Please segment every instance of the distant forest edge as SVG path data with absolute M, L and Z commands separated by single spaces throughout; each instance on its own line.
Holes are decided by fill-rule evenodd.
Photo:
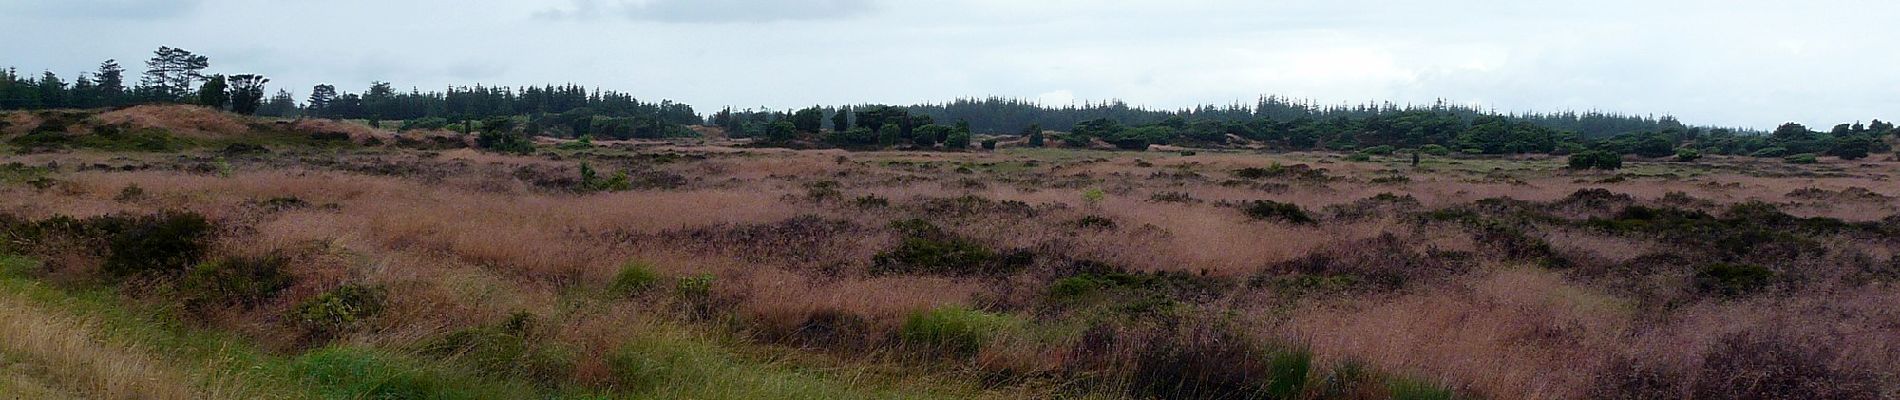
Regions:
M 974 134 L 1021 135 L 1018 145 L 1041 146 L 1052 140 L 1071 146 L 1141 150 L 1153 145 L 1261 147 L 1290 150 L 1327 150 L 1381 153 L 1410 149 L 1431 153 L 1512 154 L 1532 153 L 1573 154 L 1584 152 L 1693 159 L 1703 153 L 1782 157 L 1826 155 L 1855 159 L 1891 150 L 1892 122 L 1844 123 L 1822 132 L 1789 122 L 1771 132 L 1687 125 L 1669 116 L 1654 117 L 1602 112 L 1504 113 L 1442 102 L 1428 105 L 1373 104 L 1328 106 L 1280 97 L 1263 97 L 1256 103 L 1168 110 L 1134 107 L 1119 101 L 1053 106 L 1010 98 L 965 98 L 941 104 L 817 106 L 797 110 L 723 109 L 705 117 L 686 104 L 669 101 L 645 102 L 628 93 L 590 89 L 575 84 L 521 87 L 453 86 L 440 91 L 398 91 L 388 82 L 373 82 L 361 93 L 344 92 L 329 84 L 317 85 L 301 100 L 290 90 L 279 89 L 267 97 L 268 78 L 259 74 L 208 74 L 210 58 L 182 49 L 162 47 L 155 51 L 135 84 L 126 83 L 126 70 L 112 59 L 68 82 L 49 70 L 38 77 L 23 76 L 10 68 L 0 73 L 0 110 L 120 107 L 156 103 L 198 104 L 238 113 L 278 117 L 302 117 L 401 122 L 401 129 L 449 129 L 471 134 L 478 126 L 510 130 L 484 134 L 628 139 L 695 136 L 689 125 L 716 125 L 733 138 L 756 138 L 762 145 L 796 147 L 970 149 Z

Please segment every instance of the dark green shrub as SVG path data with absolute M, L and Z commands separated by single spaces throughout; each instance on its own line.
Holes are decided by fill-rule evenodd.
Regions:
M 1701 152 L 1695 149 L 1686 147 L 1676 150 L 1676 160 L 1680 162 L 1692 162 L 1700 159 L 1702 156 Z
M 874 256 L 871 272 L 878 274 L 922 273 L 944 275 L 973 275 L 1003 272 L 992 270 L 1000 257 L 995 252 L 974 242 L 960 238 L 938 239 L 911 237 L 903 240 L 898 247 Z
M 1700 268 L 1694 278 L 1694 285 L 1699 292 L 1727 297 L 1743 296 L 1760 290 L 1771 284 L 1776 275 L 1774 271 L 1761 266 L 1742 264 L 1717 263 Z
M 1447 156 L 1451 154 L 1451 150 L 1444 146 L 1436 144 L 1427 144 L 1419 148 L 1419 152 L 1427 155 L 1440 156 Z
M 1344 157 L 1344 161 L 1357 162 L 1366 162 L 1371 161 L 1371 156 L 1365 153 L 1353 153 Z
M 178 283 L 179 294 L 187 306 L 195 309 L 220 306 L 238 306 L 249 307 L 262 304 L 293 283 L 293 277 L 283 270 L 288 259 L 277 255 L 257 257 L 231 257 L 199 264 Z
M 335 333 L 352 327 L 363 321 L 380 313 L 383 309 L 386 296 L 386 289 L 354 284 L 347 284 L 323 293 L 294 306 L 289 319 L 309 329 L 321 333 Z
M 1382 155 L 1380 156 L 1392 155 L 1397 150 L 1394 146 L 1386 145 L 1376 146 L 1370 147 L 1360 150 L 1360 153 L 1371 155 Z
M 1789 154 L 1789 149 L 1782 147 L 1768 147 L 1756 151 L 1749 155 L 1752 157 L 1765 158 L 1783 157 Z
M 137 217 L 103 217 L 89 220 L 107 232 L 114 232 L 107 244 L 108 254 L 103 263 L 103 271 L 117 278 L 151 274 L 167 275 L 182 272 L 203 260 L 208 241 L 214 230 L 212 224 L 201 215 L 188 212 L 162 212 L 157 214 Z
M 1242 212 L 1252 220 L 1277 220 L 1297 224 L 1313 224 L 1317 222 L 1303 209 L 1296 204 L 1284 203 L 1268 200 L 1257 200 L 1241 204 Z
M 996 139 L 985 139 L 980 142 L 981 148 L 985 150 L 994 150 L 997 148 L 998 142 Z
M 676 292 L 679 296 L 690 299 L 705 299 L 710 297 L 712 293 L 712 288 L 715 281 L 716 277 L 710 274 L 701 274 L 699 275 L 679 278 L 675 287 Z
M 1009 316 L 984 312 L 959 306 L 943 306 L 934 309 L 910 314 L 900 327 L 899 335 L 905 342 L 959 355 L 973 355 L 997 334 L 1016 325 L 1016 321 Z
M 246 143 L 231 143 L 220 150 L 219 153 L 228 157 L 242 156 L 261 155 L 270 153 L 269 149 L 261 145 Z
M 1068 224 L 1079 229 L 1096 230 L 1114 230 L 1117 226 L 1114 220 L 1106 217 L 1094 215 L 1088 215 L 1072 221 Z
M 1614 152 L 1600 151 L 1586 151 L 1573 154 L 1569 156 L 1567 164 L 1570 169 L 1577 170 L 1591 169 L 1606 170 L 1616 170 L 1622 167 L 1622 157 Z
M 1784 158 L 1785 162 L 1793 164 L 1814 164 L 1818 162 L 1818 159 L 1816 155 L 1809 153 L 1803 153 L 1788 156 Z
M 621 266 L 609 285 L 609 290 L 616 295 L 623 296 L 634 296 L 645 293 L 658 285 L 662 278 L 649 263 L 635 260 L 627 262 Z

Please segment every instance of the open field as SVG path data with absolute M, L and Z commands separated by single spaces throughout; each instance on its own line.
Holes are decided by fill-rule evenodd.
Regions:
M 474 151 L 452 132 L 396 133 L 342 122 L 249 120 L 127 112 L 112 123 L 147 124 L 181 134 L 151 146 L 86 145 L 46 152 L 0 151 L 0 394 L 28 398 L 817 398 L 1900 399 L 1900 164 L 1887 155 L 1800 165 L 1770 159 L 1712 156 L 1693 162 L 1630 161 L 1619 172 L 1578 172 L 1553 157 L 1378 157 L 1355 163 L 1336 154 L 1241 151 L 1129 152 L 1017 147 L 971 152 L 859 152 L 747 148 L 722 140 L 600 142 L 588 147 L 543 143 L 529 156 Z

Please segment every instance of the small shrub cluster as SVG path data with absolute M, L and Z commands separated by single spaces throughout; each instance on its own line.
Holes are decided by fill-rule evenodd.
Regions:
M 230 306 L 252 307 L 263 303 L 291 285 L 295 280 L 285 270 L 288 259 L 277 254 L 259 257 L 230 257 L 199 264 L 181 279 L 177 286 L 180 296 L 188 308 L 201 310 L 213 307 Z
M 973 355 L 998 334 L 1014 327 L 1018 322 L 1011 317 L 958 306 L 945 306 L 913 313 L 906 317 L 899 331 L 900 338 L 907 343 L 951 354 L 963 356 Z
M 353 284 L 346 284 L 301 302 L 292 309 L 289 319 L 313 333 L 320 336 L 338 333 L 354 327 L 366 319 L 376 316 L 383 310 L 386 300 L 386 292 L 385 288 Z
M 971 240 L 950 234 L 926 221 L 913 219 L 893 223 L 892 228 L 901 232 L 904 237 L 897 247 L 874 256 L 870 270 L 874 274 L 922 274 L 960 276 L 1008 274 L 1026 268 L 1034 259 L 1028 252 L 1018 251 L 1000 254 Z
M 1278 202 L 1269 200 L 1256 200 L 1240 204 L 1242 212 L 1249 218 L 1255 220 L 1268 220 L 1279 221 L 1296 224 L 1314 224 L 1318 222 L 1303 209 L 1296 204 Z

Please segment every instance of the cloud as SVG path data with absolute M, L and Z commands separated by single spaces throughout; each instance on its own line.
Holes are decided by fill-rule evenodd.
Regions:
M 635 20 L 677 23 L 756 23 L 845 19 L 860 16 L 876 11 L 877 5 L 868 0 L 663 0 L 628 1 L 575 0 L 570 8 L 544 10 L 535 14 L 536 18 L 558 20 L 591 20 L 602 16 L 623 17 Z
M 0 0 L 0 10 L 7 10 L 16 15 L 49 18 L 84 18 L 91 19 L 102 18 L 132 20 L 160 20 L 180 17 L 191 14 L 200 6 L 202 0 L 71 0 L 53 1 L 31 0 Z

